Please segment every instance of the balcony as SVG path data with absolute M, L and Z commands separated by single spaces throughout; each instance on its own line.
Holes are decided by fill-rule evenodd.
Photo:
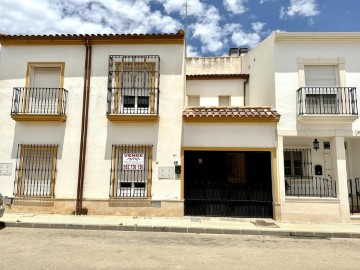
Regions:
M 35 88 L 21 87 L 17 87 L 13 89 L 12 105 L 11 112 L 11 117 L 16 121 L 51 121 L 64 122 L 66 119 L 66 103 L 67 99 L 68 91 L 62 88 Z
M 111 88 L 108 90 L 107 109 L 107 117 L 110 121 L 121 122 L 157 122 L 159 117 L 158 115 L 159 103 L 159 88 Z
M 110 121 L 121 122 L 157 122 L 159 118 L 159 91 L 160 69 L 160 57 L 157 55 L 109 55 L 109 62 L 108 92 L 107 99 L 107 117 Z
M 356 87 L 303 87 L 297 90 L 297 103 L 298 121 L 306 123 L 335 122 L 344 123 L 348 122 L 350 123 L 354 121 L 358 118 Z

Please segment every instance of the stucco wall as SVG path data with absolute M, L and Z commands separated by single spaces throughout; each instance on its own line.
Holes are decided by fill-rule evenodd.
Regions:
M 278 130 L 303 130 L 307 129 L 328 130 L 360 130 L 360 121 L 358 120 L 351 124 L 345 124 L 335 125 L 332 123 L 328 124 L 324 123 L 320 125 L 303 124 L 297 121 L 297 109 L 296 92 L 300 87 L 299 74 L 299 70 L 297 62 L 297 58 L 321 58 L 325 59 L 334 58 L 345 58 L 345 77 L 343 83 L 344 86 L 357 88 L 357 98 L 359 101 L 360 71 L 360 57 L 358 53 L 360 46 L 354 42 L 329 42 L 324 43 L 322 42 L 276 42 L 274 54 L 275 56 L 275 77 L 276 99 L 276 107 L 281 115 L 281 119 L 278 126 Z
M 191 95 L 200 96 L 200 106 L 219 106 L 219 96 L 231 96 L 231 106 L 244 106 L 244 79 L 228 79 L 226 80 L 187 80 L 186 85 L 186 91 L 187 95 Z
M 12 163 L 11 175 L 7 176 L 0 176 L 0 191 L 6 196 L 12 196 L 15 176 L 16 157 L 18 144 L 59 144 L 57 168 L 57 178 L 55 188 L 55 194 L 57 198 L 76 198 L 76 193 L 80 137 L 81 115 L 81 110 L 83 87 L 84 62 L 85 50 L 85 46 L 72 46 L 68 47 L 52 46 L 33 46 L 29 47 L 19 46 L 10 47 L 2 45 L 0 57 L 0 163 Z M 64 87 L 69 92 L 68 96 L 66 112 L 68 117 L 66 123 L 32 122 L 15 122 L 10 116 L 12 99 L 13 87 L 25 87 L 25 81 L 27 65 L 28 62 L 65 62 Z
M 188 147 L 251 147 L 255 148 L 266 147 L 276 147 L 277 142 L 276 139 L 276 124 L 249 124 L 227 123 L 222 124 L 220 123 L 184 123 L 184 139 L 183 146 Z
M 84 194 L 84 198 L 99 199 L 107 199 L 109 195 L 109 190 L 111 159 L 111 148 L 113 144 L 153 144 L 153 150 L 152 199 L 158 200 L 167 199 L 180 199 L 180 181 L 175 179 L 163 180 L 158 180 L 158 168 L 162 166 L 174 166 L 174 161 L 180 161 L 182 118 L 184 80 L 183 67 L 183 45 L 106 45 L 93 47 L 91 89 L 89 111 L 89 121 L 86 164 Z M 107 95 L 108 65 L 109 55 L 160 55 L 160 90 L 159 113 L 160 118 L 158 123 L 133 123 L 129 124 L 113 123 L 106 118 Z
M 190 57 L 186 59 L 186 71 L 187 75 L 210 74 L 238 74 L 242 73 L 241 57 Z
M 271 106 L 275 107 L 276 104 L 275 99 L 274 66 L 274 33 L 267 38 L 250 51 L 243 57 L 243 61 L 242 65 L 243 73 L 247 73 L 250 75 L 249 84 L 249 89 L 246 94 L 247 98 L 246 104 L 250 106 Z
M 174 161 L 180 162 L 181 137 L 182 121 L 181 116 L 184 100 L 184 49 L 182 45 L 144 45 L 96 45 L 92 47 L 92 59 L 88 133 L 84 188 L 84 199 L 109 199 L 110 170 L 111 162 L 111 145 L 116 144 L 153 144 L 153 184 L 152 193 L 153 199 L 159 200 L 164 199 L 175 200 L 180 198 L 180 180 L 158 180 L 157 171 L 159 166 L 174 166 Z M 0 117 L 1 121 L 0 130 L 1 137 L 0 144 L 0 163 L 12 163 L 12 174 L 8 176 L 0 176 L 0 191 L 6 196 L 13 196 L 13 191 L 17 145 L 23 143 L 33 143 L 42 144 L 46 143 L 59 144 L 55 193 L 57 199 L 76 198 L 82 110 L 83 82 L 85 50 L 85 46 L 23 46 L 11 47 L 3 46 L 0 55 Z M 110 122 L 106 116 L 107 97 L 108 63 L 111 54 L 118 55 L 160 55 L 160 92 L 159 111 L 160 119 L 158 123 L 119 124 Z M 65 62 L 65 69 L 64 88 L 69 91 L 67 106 L 67 121 L 63 123 L 37 122 L 16 122 L 10 118 L 11 103 L 13 87 L 24 87 L 27 62 Z

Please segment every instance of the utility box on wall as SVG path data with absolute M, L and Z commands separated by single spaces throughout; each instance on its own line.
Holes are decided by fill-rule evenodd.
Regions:
M 174 167 L 159 167 L 158 172 L 158 178 L 161 179 L 174 179 Z
M 315 175 L 323 175 L 323 171 L 322 173 L 323 169 L 322 171 L 322 166 L 320 165 L 315 165 Z

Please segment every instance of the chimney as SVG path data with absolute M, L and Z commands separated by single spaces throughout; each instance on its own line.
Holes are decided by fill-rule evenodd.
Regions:
M 248 48 L 239 48 L 239 56 L 242 56 L 248 53 Z
M 230 48 L 229 52 L 229 56 L 232 57 L 237 57 L 239 54 L 239 49 L 237 48 Z

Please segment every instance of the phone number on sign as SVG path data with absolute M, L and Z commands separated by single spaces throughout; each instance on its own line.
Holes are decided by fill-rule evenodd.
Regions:
M 144 170 L 144 165 L 142 164 L 133 164 L 127 165 L 129 164 L 124 164 L 123 167 L 124 170 Z

